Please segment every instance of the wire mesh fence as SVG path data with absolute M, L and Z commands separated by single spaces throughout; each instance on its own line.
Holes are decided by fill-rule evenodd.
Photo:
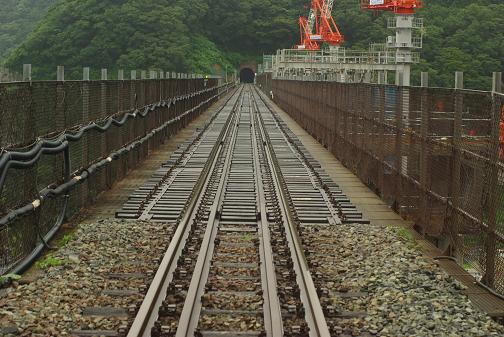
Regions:
M 258 82 L 266 92 L 272 91 L 275 101 L 302 126 L 406 219 L 413 220 L 418 230 L 435 241 L 466 266 L 478 271 L 482 282 L 504 294 L 504 139 L 499 135 L 504 135 L 504 95 L 487 92 L 439 88 L 403 87 L 384 85 L 279 80 L 267 81 L 259 78 Z
M 95 200 L 99 193 L 108 188 L 146 157 L 151 149 L 156 147 L 208 107 L 228 86 L 219 86 L 216 79 L 166 79 L 162 80 L 40 82 L 0 84 L 0 275 L 28 257 L 54 227 L 62 215 L 70 217 L 76 214 L 83 206 Z M 68 193 L 42 198 L 43 192 L 61 185 L 70 177 L 79 176 L 89 168 L 127 146 L 132 147 L 129 152 L 125 151 L 107 166 L 98 170 Z M 34 201 L 43 202 L 42 207 L 33 206 L 33 211 L 22 216 L 9 217 L 14 211 Z M 50 149 L 59 146 L 68 151 L 68 163 L 63 150 L 53 154 Z M 36 151 L 43 140 L 55 143 Z M 14 152 L 20 159 L 12 160 Z M 65 135 L 73 135 L 72 141 Z M 31 150 L 34 156 L 27 157 Z M 81 138 L 75 136 L 82 132 Z

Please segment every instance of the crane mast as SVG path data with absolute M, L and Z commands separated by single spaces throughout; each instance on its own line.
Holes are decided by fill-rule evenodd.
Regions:
M 343 38 L 332 16 L 332 10 L 334 6 L 334 0 L 312 0 L 308 18 L 300 16 L 299 21 L 301 37 L 301 44 L 297 46 L 297 49 L 319 50 L 322 44 L 326 43 L 332 46 L 336 46 L 343 42 Z
M 308 19 L 308 23 L 309 31 L 312 35 L 314 33 L 316 17 L 316 12 L 313 7 L 312 9 L 311 7 Z
M 327 0 L 324 7 L 324 14 L 326 18 L 330 18 L 332 16 L 332 12 L 334 4 L 334 0 Z

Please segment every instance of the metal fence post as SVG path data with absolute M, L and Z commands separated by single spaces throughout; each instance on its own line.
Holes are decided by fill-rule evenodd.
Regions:
M 103 68 L 101 69 L 100 98 L 100 117 L 103 118 L 108 115 L 107 110 L 107 101 L 108 97 L 107 93 L 107 89 L 108 83 L 107 85 L 108 74 L 107 69 Z M 100 135 L 101 140 L 100 145 L 100 154 L 103 158 L 107 153 L 107 135 L 105 134 Z M 98 177 L 100 183 L 99 190 L 103 188 L 106 182 L 106 177 L 104 173 L 100 173 Z
M 163 71 L 159 71 L 159 79 L 162 81 L 159 81 L 159 99 L 160 101 L 164 99 L 164 76 L 165 72 Z
M 65 81 L 65 73 L 64 66 L 57 66 L 57 80 L 58 82 L 62 82 Z
M 83 81 L 89 81 L 90 79 L 90 68 L 88 67 L 83 67 Z
M 122 111 L 126 108 L 124 107 L 125 103 L 123 97 L 124 89 L 125 85 L 124 80 L 124 70 L 120 69 L 119 68 L 117 75 L 117 79 L 121 82 L 117 84 L 118 89 L 117 94 L 117 106 L 119 111 Z
M 23 142 L 31 141 L 39 135 L 35 121 L 35 115 L 34 88 L 31 84 L 28 89 L 30 94 L 25 97 L 29 100 L 24 109 L 24 113 L 17 116 L 20 123 L 22 122 L 22 130 L 24 131 L 22 137 Z M 25 177 L 23 180 L 22 186 L 17 186 L 18 190 L 17 191 L 22 193 L 23 197 L 27 199 L 34 195 L 34 194 L 39 192 L 36 190 L 37 170 L 27 170 Z M 31 82 L 31 64 L 23 64 L 23 82 Z M 29 221 L 39 221 L 39 217 L 32 214 Z M 0 132 L 0 145 L 2 145 L 2 136 L 3 132 Z M 15 129 L 9 131 L 15 133 L 19 131 Z M 2 125 L 1 112 L 0 114 L 0 125 Z M 10 135 L 6 134 L 6 139 Z M 0 104 L 1 106 L 2 99 L 0 99 Z M 2 247 L 0 251 L 4 251 Z
M 136 92 L 137 96 L 137 106 L 141 106 L 145 105 L 145 85 L 146 87 L 145 81 L 147 78 L 147 71 L 143 70 L 140 72 L 140 76 L 142 81 L 139 85 L 139 87 Z
M 64 66 L 57 66 L 57 89 L 56 87 L 57 95 L 57 99 L 56 118 L 55 123 L 58 130 L 63 130 L 65 127 L 65 101 L 64 103 L 65 95 L 64 91 L 65 71 Z
M 132 109 L 136 108 L 136 84 L 135 82 L 137 78 L 137 71 L 135 70 L 131 70 L 130 73 L 130 80 L 131 78 L 130 85 L 130 109 Z
M 101 71 L 101 80 L 104 81 L 108 80 L 108 72 L 106 68 L 102 68 Z
M 486 245 L 486 266 L 483 281 L 488 287 L 495 287 L 496 266 L 497 258 L 496 260 L 497 248 L 496 244 L 497 240 L 497 212 L 499 201 L 499 191 L 498 187 L 499 181 L 499 143 L 501 115 L 501 98 L 494 93 L 502 93 L 502 73 L 493 72 L 492 99 L 492 128 L 490 152 L 490 163 L 491 167 L 489 185 L 489 213 L 487 233 L 485 245 Z
M 427 88 L 429 85 L 429 76 L 428 72 L 421 72 L 421 87 Z
M 83 67 L 83 72 L 82 91 L 82 120 L 85 124 L 89 121 L 90 99 L 90 91 L 89 87 L 90 73 L 90 67 Z M 82 152 L 81 157 L 83 167 L 88 167 L 89 157 L 89 151 L 91 142 L 89 137 L 86 137 L 81 140 L 82 144 Z M 81 205 L 84 206 L 88 198 L 88 184 L 86 181 L 81 188 Z
M 385 165 L 385 146 L 387 139 L 385 134 L 386 128 L 385 124 L 386 96 L 386 85 L 379 85 L 379 124 L 378 131 L 379 129 L 378 141 L 378 145 L 379 151 L 378 155 L 380 163 L 379 167 L 378 186 L 380 190 L 381 197 L 384 198 L 386 194 L 385 193 L 385 174 L 386 170 Z
M 66 122 L 66 103 L 65 80 L 65 70 L 64 66 L 57 66 L 57 81 L 55 91 L 56 89 L 56 106 L 55 110 L 54 123 L 56 127 L 55 131 L 59 132 L 64 131 L 67 125 Z M 53 169 L 59 172 L 63 172 L 63 161 L 58 161 L 54 164 Z M 63 178 L 62 174 L 59 178 Z M 40 221 L 38 219 L 34 221 Z
M 395 209 L 397 213 L 401 214 L 402 192 L 402 156 L 403 124 L 403 77 L 401 72 L 398 77 L 398 84 L 396 87 L 396 106 L 395 117 L 396 121 L 395 148 L 395 158 L 396 156 L 395 165 L 396 174 L 395 191 Z
M 420 191 L 421 195 L 421 208 L 420 217 L 422 228 L 422 234 L 425 234 L 426 228 L 429 223 L 430 213 L 429 214 L 428 187 L 429 161 L 429 146 L 428 139 L 430 116 L 428 81 L 428 72 L 421 72 L 421 114 L 420 135 L 421 139 L 420 158 L 420 183 L 421 187 Z
M 458 259 L 462 259 L 462 243 L 460 239 L 460 223 L 458 213 L 460 206 L 460 186 L 461 164 L 462 128 L 463 93 L 459 90 L 463 90 L 463 72 L 456 72 L 455 75 L 454 119 L 453 136 L 453 153 L 452 172 L 451 191 L 452 217 L 453 229 L 451 241 L 452 243 L 452 254 Z
M 24 64 L 23 67 L 23 79 L 21 79 L 25 82 L 31 82 L 32 80 L 32 65 L 30 64 Z

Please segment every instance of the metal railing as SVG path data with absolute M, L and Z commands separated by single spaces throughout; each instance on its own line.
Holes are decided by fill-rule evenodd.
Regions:
M 464 264 L 479 274 L 483 283 L 504 294 L 504 144 L 499 144 L 499 127 L 504 121 L 500 118 L 504 111 L 504 96 L 496 93 L 456 89 L 407 87 L 385 85 L 276 80 L 258 81 L 266 92 L 272 91 L 275 101 L 391 206 L 406 219 L 412 220 L 419 231 L 436 242 Z
M 424 23 L 423 18 L 419 18 L 416 17 L 412 18 L 412 23 L 411 27 L 416 29 L 420 29 L 424 27 Z M 387 28 L 392 29 L 394 29 L 398 27 L 397 23 L 398 17 L 394 16 L 395 17 L 389 17 L 387 20 Z
M 411 42 L 412 43 L 398 43 L 395 36 L 389 36 L 387 40 L 387 44 L 386 44 L 388 48 L 419 48 L 419 49 L 423 48 L 423 40 L 421 36 L 413 36 Z
M 416 52 L 410 53 L 408 59 L 397 54 L 395 50 L 387 49 L 380 51 L 371 50 L 369 51 L 359 51 L 347 50 L 343 48 L 339 48 L 331 51 L 313 51 L 290 49 L 279 50 L 273 57 L 273 68 L 280 66 L 283 64 L 287 65 L 291 63 L 316 64 L 362 64 L 391 65 L 399 63 L 418 63 L 420 55 Z
M 27 82 L 0 84 L 0 179 L 0 274 L 13 269 L 18 272 L 26 268 L 41 251 L 65 219 L 74 215 L 85 205 L 95 200 L 98 194 L 126 175 L 128 171 L 144 159 L 150 151 L 176 132 L 209 106 L 218 96 L 228 89 L 228 85 L 218 86 L 216 79 L 161 79 L 155 80 L 48 82 Z

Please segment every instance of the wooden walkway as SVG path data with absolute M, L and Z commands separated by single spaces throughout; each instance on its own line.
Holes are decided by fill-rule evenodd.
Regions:
M 370 220 L 372 224 L 399 227 L 408 229 L 425 256 L 431 259 L 443 255 L 443 252 L 413 229 L 413 222 L 405 220 L 390 208 L 355 175 L 340 162 L 322 145 L 307 132 L 293 119 L 272 102 L 272 105 L 314 158 L 319 161 L 324 170 L 341 188 L 351 201 L 363 214 L 366 219 Z M 484 288 L 476 284 L 474 278 L 465 270 L 452 260 L 443 259 L 435 261 L 445 272 L 459 281 L 467 287 L 466 293 L 475 306 L 497 319 L 504 320 L 504 300 L 492 294 Z

